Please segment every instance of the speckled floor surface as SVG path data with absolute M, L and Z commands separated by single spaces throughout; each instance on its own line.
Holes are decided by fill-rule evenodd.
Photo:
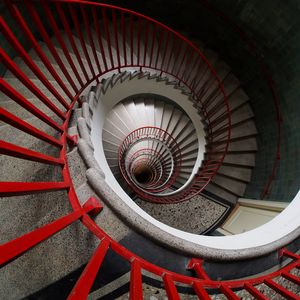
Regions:
M 226 208 L 222 205 L 206 198 L 202 196 L 198 195 L 187 201 L 179 203 L 173 204 L 155 204 L 138 199 L 135 203 L 138 205 L 149 214 L 156 219 L 168 225 L 181 230 L 193 233 L 199 234 L 203 232 L 209 228 L 226 212 Z

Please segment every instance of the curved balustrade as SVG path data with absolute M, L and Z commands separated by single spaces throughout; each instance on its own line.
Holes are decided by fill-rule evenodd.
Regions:
M 88 215 L 101 212 L 101 206 L 92 197 L 82 206 L 77 198 L 68 167 L 66 156 L 68 146 L 76 145 L 76 138 L 68 135 L 67 130 L 71 112 L 83 91 L 94 82 L 99 82 L 102 75 L 129 69 L 152 70 L 175 79 L 179 87 L 184 86 L 197 102 L 207 125 L 207 145 L 219 145 L 215 150 L 220 154 L 218 158 L 207 153 L 207 157 L 192 184 L 179 195 L 174 195 L 172 202 L 185 200 L 199 193 L 209 182 L 220 166 L 227 152 L 231 126 L 230 113 L 225 93 L 218 76 L 200 51 L 186 38 L 164 25 L 143 15 L 109 5 L 84 1 L 67 0 L 53 1 L 25 1 L 21 3 L 7 0 L 5 6 L 9 12 L 9 18 L 0 17 L 0 29 L 6 44 L 0 49 L 1 62 L 5 68 L 58 118 L 53 118 L 38 108 L 5 79 L 0 78 L 0 89 L 6 97 L 14 101 L 26 111 L 53 129 L 56 133 L 51 135 L 25 121 L 19 116 L 11 114 L 8 110 L 1 108 L 0 115 L 2 121 L 58 149 L 59 153 L 57 157 L 34 151 L 22 146 L 2 141 L 0 148 L 2 154 L 61 168 L 62 180 L 55 182 L 22 182 L 12 181 L 0 183 L 0 195 L 7 197 L 49 191 L 66 190 L 72 207 L 73 212 L 50 223 L 3 244 L 0 248 L 0 265 L 4 266 L 35 246 L 62 230 L 79 219 L 100 241 L 99 246 L 70 294 L 69 299 L 82 299 L 86 298 L 108 249 L 113 251 L 131 264 L 130 299 L 142 299 L 142 268 L 161 277 L 164 282 L 169 299 L 180 299 L 174 283 L 183 283 L 190 286 L 201 299 L 209 299 L 208 290 L 213 288 L 226 295 L 230 299 L 238 299 L 233 290 L 243 288 L 260 300 L 266 297 L 253 286 L 264 283 L 289 299 L 299 299 L 299 297 L 275 283 L 273 279 L 280 275 L 300 285 L 299 279 L 288 272 L 292 269 L 300 266 L 300 257 L 284 249 L 281 254 L 292 259 L 292 262 L 274 273 L 257 278 L 238 281 L 223 282 L 210 280 L 201 267 L 201 261 L 194 261 L 190 265 L 201 278 L 182 276 L 154 265 L 140 258 L 123 247 L 106 235 Z M 33 49 L 43 64 L 43 69 L 35 63 L 16 35 L 16 31 L 22 32 L 22 36 Z M 207 110 L 207 104 L 213 102 L 212 98 L 202 101 L 207 91 L 215 89 L 214 98 L 221 97 L 222 111 L 213 107 Z M 15 55 L 19 56 L 30 73 L 34 74 L 36 81 L 29 78 L 26 72 L 13 61 Z M 74 75 L 73 78 L 61 58 L 61 54 L 65 57 Z M 226 123 L 221 129 L 214 130 L 216 124 L 226 118 Z M 50 30 L 62 51 L 58 52 L 50 34 Z M 38 38 L 42 40 L 48 51 L 46 55 L 43 46 L 38 42 Z M 59 68 L 52 67 L 51 60 L 54 60 Z M 49 73 L 53 80 L 48 80 L 44 72 Z M 74 40 L 74 32 L 80 42 Z M 87 16 L 91 16 L 91 25 Z M 85 46 L 88 40 L 89 49 Z M 26 23 L 29 16 L 30 24 Z

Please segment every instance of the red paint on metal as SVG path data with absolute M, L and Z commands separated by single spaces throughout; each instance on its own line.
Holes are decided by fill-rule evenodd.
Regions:
M 255 297 L 255 299 L 262 300 L 268 300 L 268 298 L 257 290 L 255 287 L 247 283 L 246 284 L 245 282 L 244 287 L 251 295 Z
M 240 299 L 227 285 L 223 284 L 221 284 L 220 289 L 225 296 L 230 300 L 240 300 Z
M 64 161 L 61 159 L 53 157 L 43 154 L 42 153 L 30 150 L 30 149 L 15 145 L 14 144 L 3 141 L 1 141 L 0 146 L 0 154 L 2 154 L 19 158 L 42 163 L 57 165 L 63 165 Z
M 12 126 L 37 138 L 57 147 L 62 147 L 62 142 L 47 134 L 26 122 L 2 108 L 0 108 L 0 120 Z
M 108 239 L 104 238 L 101 242 L 90 261 L 86 266 L 67 299 L 72 300 L 77 300 L 87 299 L 90 290 L 92 286 L 100 267 L 107 252 L 109 248 L 110 242 Z
M 264 283 L 270 287 L 272 289 L 283 296 L 287 299 L 292 300 L 299 300 L 300 298 L 300 297 L 295 294 L 282 286 L 276 283 L 271 279 L 267 279 L 263 281 L 265 282 Z
M 167 273 L 163 275 L 163 279 L 165 287 L 165 289 L 167 293 L 168 299 L 176 300 L 180 300 L 180 298 L 177 290 L 173 280 L 172 276 Z
M 199 259 L 192 258 L 189 263 L 187 267 L 187 269 L 191 269 L 195 271 L 198 277 L 198 278 L 207 280 L 211 279 L 209 277 L 203 269 L 202 264 L 203 264 L 203 260 Z
M 130 292 L 129 297 L 130 295 L 130 300 L 139 300 L 143 299 L 142 279 L 141 268 L 139 261 L 135 259 L 132 260 L 131 264 L 130 283 Z

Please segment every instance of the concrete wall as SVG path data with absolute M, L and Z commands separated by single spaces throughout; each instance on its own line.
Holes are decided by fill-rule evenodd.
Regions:
M 234 0 L 210 0 L 209 2 L 222 11 L 236 23 L 256 44 L 260 55 L 270 70 L 277 88 L 283 120 L 282 124 L 281 161 L 269 195 L 267 199 L 290 202 L 297 193 L 300 183 L 300 100 L 300 2 L 296 0 L 282 1 L 267 0 L 263 1 L 257 0 L 242 1 Z M 277 134 L 276 121 L 276 114 L 271 93 L 261 73 L 254 56 L 250 54 L 247 48 L 238 35 L 232 28 L 204 6 L 202 1 L 196 0 L 184 1 L 180 0 L 172 1 L 165 1 L 163 6 L 159 0 L 151 1 L 130 1 L 129 7 L 152 17 L 192 37 L 200 39 L 210 48 L 218 52 L 222 58 L 230 65 L 250 97 L 255 116 L 256 125 L 259 131 L 258 140 L 259 150 L 256 157 L 256 166 L 253 173 L 253 178 L 246 191 L 246 197 L 259 199 L 262 191 L 270 175 L 276 155 Z M 112 2 L 124 6 L 119 0 Z

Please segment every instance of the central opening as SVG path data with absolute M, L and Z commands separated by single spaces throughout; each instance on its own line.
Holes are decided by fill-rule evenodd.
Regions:
M 134 174 L 133 174 L 136 179 L 137 182 L 143 184 L 147 183 L 152 180 L 153 174 L 153 169 L 146 165 L 139 165 L 141 166 L 137 166 L 134 171 Z

